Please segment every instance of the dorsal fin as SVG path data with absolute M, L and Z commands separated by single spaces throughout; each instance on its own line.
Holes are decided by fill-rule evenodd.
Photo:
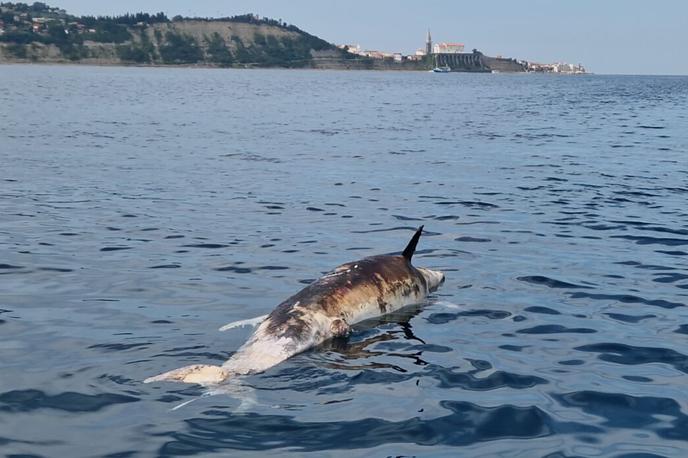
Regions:
M 413 255 L 415 253 L 416 247 L 423 230 L 423 224 L 417 230 L 401 255 L 405 258 L 410 262 Z

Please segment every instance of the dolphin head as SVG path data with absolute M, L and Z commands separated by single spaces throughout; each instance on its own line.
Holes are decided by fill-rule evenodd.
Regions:
M 417 268 L 417 269 L 425 279 L 429 291 L 433 291 L 439 287 L 445 280 L 445 276 L 442 272 L 420 267 Z

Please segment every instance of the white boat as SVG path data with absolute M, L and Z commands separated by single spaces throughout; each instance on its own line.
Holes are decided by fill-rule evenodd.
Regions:
M 447 73 L 451 72 L 451 68 L 449 66 L 445 65 L 446 66 L 439 67 L 435 67 L 432 71 L 432 72 L 439 73 Z

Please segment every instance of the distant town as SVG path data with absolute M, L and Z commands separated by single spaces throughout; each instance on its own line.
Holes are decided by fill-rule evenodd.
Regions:
M 582 64 L 532 62 L 499 56 L 490 57 L 475 49 L 465 53 L 465 44 L 456 42 L 434 42 L 428 29 L 425 46 L 410 54 L 364 49 L 358 44 L 335 45 L 284 22 L 251 14 L 222 18 L 187 18 L 176 16 L 170 19 L 162 12 L 154 14 L 139 13 L 113 17 L 73 16 L 63 9 L 35 1 L 32 5 L 21 3 L 0 3 L 0 62 L 66 62 L 108 65 L 188 65 L 248 68 L 257 67 L 398 70 L 430 70 L 438 72 L 467 72 L 500 73 L 515 72 L 573 74 L 587 73 Z
M 354 55 L 366 57 L 374 59 L 390 59 L 397 63 L 401 63 L 405 61 L 412 62 L 420 62 L 427 61 L 429 57 L 436 67 L 435 57 L 441 55 L 455 55 L 464 54 L 465 44 L 456 42 L 445 42 L 433 43 L 430 30 L 428 30 L 425 47 L 417 49 L 414 54 L 409 55 L 405 55 L 399 52 L 390 52 L 375 50 L 362 49 L 359 44 L 345 44 L 337 45 L 339 48 Z M 518 63 L 522 65 L 526 72 L 541 73 L 584 74 L 586 71 L 582 64 L 571 64 L 563 62 L 547 63 L 540 63 L 523 60 L 519 60 Z M 471 53 L 479 53 L 478 49 L 473 49 Z M 500 59 L 503 57 L 498 55 L 496 58 Z

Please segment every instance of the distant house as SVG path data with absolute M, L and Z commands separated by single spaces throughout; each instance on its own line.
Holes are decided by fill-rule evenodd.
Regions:
M 348 52 L 352 54 L 361 54 L 361 50 L 360 45 L 356 44 L 344 44 L 342 45 L 338 45 L 339 48 Z
M 372 58 L 377 59 L 382 59 L 384 58 L 384 54 L 382 52 L 374 50 L 364 50 L 366 51 L 362 51 L 362 55 Z
M 339 48 L 353 54 L 374 59 L 385 60 L 392 60 L 396 62 L 403 62 L 405 57 L 402 53 L 394 52 L 396 53 L 376 50 L 362 50 L 360 45 L 346 44 L 337 45 Z

